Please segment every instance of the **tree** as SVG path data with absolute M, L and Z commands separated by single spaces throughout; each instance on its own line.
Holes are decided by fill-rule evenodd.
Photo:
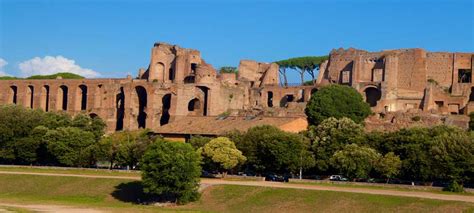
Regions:
M 242 152 L 236 148 L 235 144 L 226 137 L 218 137 L 205 144 L 200 150 L 203 156 L 210 158 L 214 162 L 218 164 L 224 171 L 222 173 L 224 178 L 226 175 L 228 170 L 232 169 L 238 165 L 246 161 L 246 157 L 242 155 Z
M 295 70 L 299 73 L 301 81 L 301 85 L 304 85 L 305 80 L 304 79 L 304 74 L 307 73 L 312 77 L 312 81 L 314 81 L 316 76 L 315 71 L 319 70 L 320 64 L 324 61 L 328 59 L 328 56 L 304 56 L 306 57 L 302 57 L 292 58 L 275 62 L 276 63 L 280 66 L 280 73 L 284 78 L 285 86 L 287 86 L 287 82 L 286 69 L 291 69 Z
M 291 172 L 296 173 L 301 170 L 314 166 L 314 158 L 312 154 L 309 150 L 309 142 L 303 139 L 301 135 L 285 132 L 273 126 L 264 125 L 251 128 L 245 133 L 240 135 L 234 132 L 231 138 L 236 138 L 236 144 L 238 149 L 242 151 L 247 158 L 247 169 L 252 170 L 260 174 L 268 172 Z
M 308 120 L 311 125 L 316 125 L 320 123 L 324 120 L 330 117 L 339 118 L 346 117 L 351 119 L 357 123 L 361 123 L 365 118 L 371 114 L 370 106 L 364 102 L 362 96 L 354 89 L 350 87 L 342 85 L 337 85 L 333 84 L 322 88 L 317 92 L 313 94 L 305 109 L 305 113 L 308 117 Z
M 364 141 L 364 130 L 362 125 L 356 123 L 350 119 L 346 118 L 337 119 L 335 118 L 328 118 L 322 122 L 317 126 L 309 126 L 309 129 L 306 134 L 312 143 L 311 148 L 315 155 L 316 161 L 316 168 L 321 172 L 325 172 L 330 170 L 330 165 L 329 161 L 335 152 L 341 150 L 345 145 L 353 143 L 360 144 Z
M 95 139 L 93 133 L 82 130 L 76 127 L 61 127 L 54 130 L 47 131 L 44 137 L 44 140 L 47 144 L 48 151 L 57 159 L 60 164 L 68 166 L 82 167 L 86 167 L 94 164 L 96 160 L 93 158 Z
M 200 157 L 198 153 L 194 150 L 190 144 L 174 142 L 169 142 L 160 139 L 148 147 L 141 161 L 142 180 L 144 192 L 151 195 L 160 197 L 164 199 L 173 200 L 178 203 L 182 204 L 196 200 L 200 197 L 198 191 L 199 185 L 199 178 L 201 174 Z
M 196 135 L 198 136 L 193 136 L 189 139 L 188 143 L 192 145 L 196 150 L 202 147 L 210 141 L 211 141 L 211 138 L 207 137 L 202 137 L 204 136 Z
M 114 165 L 126 166 L 128 168 L 135 168 L 139 162 L 147 148 L 153 141 L 153 139 L 149 134 L 149 130 L 145 129 L 146 130 L 131 131 L 127 131 L 115 132 L 110 135 L 103 137 L 99 144 L 100 149 L 102 154 L 102 158 L 110 162 L 110 169 L 112 169 Z
M 220 73 L 237 73 L 238 71 L 239 70 L 235 67 L 229 66 L 223 66 L 225 67 L 221 67 L 219 70 Z
M 399 157 L 392 152 L 390 152 L 381 157 L 375 168 L 383 177 L 387 178 L 387 183 L 388 183 L 390 179 L 399 174 L 401 166 L 401 161 Z
M 341 173 L 347 177 L 351 179 L 360 178 L 367 178 L 372 169 L 375 167 L 376 163 L 380 158 L 380 154 L 375 150 L 371 148 L 357 145 L 358 144 L 348 144 L 342 150 L 335 152 L 331 159 L 331 164 Z

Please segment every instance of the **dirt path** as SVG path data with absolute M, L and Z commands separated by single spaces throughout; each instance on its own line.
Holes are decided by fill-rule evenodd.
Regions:
M 276 182 L 254 181 L 241 181 L 214 179 L 201 179 L 201 183 L 205 185 L 233 185 L 256 186 L 264 187 L 285 188 L 313 190 L 335 191 L 342 192 L 359 193 L 381 195 L 386 195 L 421 198 L 454 201 L 461 201 L 474 203 L 474 196 L 452 195 L 427 192 L 411 191 L 402 191 L 386 189 L 379 189 L 359 188 L 335 186 L 308 185 L 300 184 L 292 184 Z M 93 178 L 123 179 L 134 180 L 140 180 L 140 177 L 107 176 L 97 175 L 88 175 L 66 174 L 45 173 L 23 172 L 18 172 L 0 171 L 0 174 L 8 174 L 31 175 L 54 176 L 80 177 Z
M 2 209 L 2 207 L 7 207 L 24 209 L 35 212 L 44 212 L 65 213 L 101 213 L 102 211 L 86 208 L 73 207 L 69 206 L 55 205 L 32 204 L 31 205 L 21 204 L 16 204 L 4 203 L 0 202 L 0 213 Z

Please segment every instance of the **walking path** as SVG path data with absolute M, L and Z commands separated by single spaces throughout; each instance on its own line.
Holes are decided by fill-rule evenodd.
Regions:
M 380 189 L 360 188 L 337 186 L 307 185 L 309 184 L 292 184 L 277 182 L 255 181 L 221 180 L 223 179 L 209 179 L 205 178 L 200 180 L 202 185 L 232 185 L 255 186 L 263 187 L 286 188 L 297 189 L 314 190 L 335 191 L 342 192 L 359 193 L 381 195 L 386 195 L 421 198 L 454 201 L 460 201 L 474 203 L 474 196 L 444 194 L 418 191 L 403 191 L 387 189 Z M 34 175 L 49 176 L 81 177 L 88 178 L 99 178 L 116 179 L 139 180 L 142 178 L 140 177 L 111 176 L 101 175 L 92 175 L 70 174 L 44 173 L 27 172 L 0 171 L 0 174 Z M 72 208 L 67 210 L 73 210 Z

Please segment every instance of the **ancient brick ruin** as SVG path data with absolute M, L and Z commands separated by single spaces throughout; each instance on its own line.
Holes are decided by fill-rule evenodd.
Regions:
M 321 86 L 333 83 L 349 85 L 361 93 L 374 112 L 378 113 L 391 114 L 392 118 L 387 121 L 391 123 L 397 123 L 397 115 L 402 116 L 396 112 L 417 113 L 423 117 L 431 115 L 436 115 L 444 120 L 454 119 L 456 124 L 456 116 L 448 115 L 467 115 L 474 111 L 474 88 L 473 77 L 474 53 L 468 53 L 428 52 L 422 49 L 408 49 L 390 50 L 378 52 L 370 52 L 350 48 L 346 50 L 341 48 L 330 52 L 330 59 L 322 64 L 316 85 Z M 461 126 L 466 125 L 466 116 L 457 116 Z M 400 124 L 403 126 L 409 121 L 405 121 Z M 388 119 L 383 117 L 378 120 Z
M 212 129 L 229 129 L 233 126 L 247 128 L 255 124 L 273 124 L 294 132 L 305 129 L 306 125 L 304 109 L 312 93 L 316 92 L 319 87 L 333 83 L 350 85 L 361 93 L 377 114 L 396 112 L 423 113 L 433 115 L 467 114 L 474 111 L 474 88 L 472 71 L 474 58 L 472 53 L 447 53 L 427 52 L 421 49 L 408 49 L 374 52 L 352 49 L 340 49 L 332 51 L 329 60 L 323 63 L 317 80 L 313 86 L 282 87 L 279 83 L 278 65 L 274 63 L 264 63 L 248 60 L 241 60 L 237 73 L 220 73 L 202 59 L 199 51 L 157 42 L 152 49 L 150 63 L 148 69 L 140 69 L 137 78 L 130 77 L 117 79 L 63 79 L 41 80 L 8 80 L 0 81 L 0 104 L 16 104 L 31 108 L 49 111 L 63 111 L 73 115 L 84 113 L 102 118 L 106 123 L 108 132 L 149 128 L 156 132 L 173 137 L 177 135 L 206 134 L 219 134 Z M 368 123 L 386 122 L 393 124 L 396 116 L 369 118 Z M 184 126 L 190 126 L 179 131 L 175 130 Z
M 282 88 L 278 84 L 279 80 L 278 65 L 274 63 L 261 63 L 243 59 L 238 67 L 239 73 L 219 73 L 202 59 L 199 51 L 162 43 L 156 43 L 152 49 L 150 63 L 148 69 L 140 69 L 137 78 L 128 77 L 119 79 L 64 79 L 42 80 L 6 80 L 0 82 L 0 104 L 18 104 L 29 108 L 40 109 L 47 111 L 63 111 L 71 114 L 86 113 L 92 116 L 100 116 L 106 123 L 108 132 L 119 130 L 135 130 L 141 128 L 149 128 L 161 134 L 160 128 L 172 122 L 178 122 L 186 117 L 192 117 L 196 120 L 207 117 L 214 117 L 219 120 L 229 116 L 233 119 L 244 120 L 250 122 L 257 117 L 296 118 L 304 117 L 303 109 L 310 96 L 313 86 L 307 86 Z

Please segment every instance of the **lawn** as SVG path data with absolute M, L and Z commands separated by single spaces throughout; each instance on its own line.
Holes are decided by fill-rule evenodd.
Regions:
M 87 175 L 113 176 L 137 177 L 140 177 L 141 173 L 139 171 L 131 170 L 128 171 L 124 170 L 116 170 L 100 169 L 78 168 L 70 168 L 66 167 L 62 168 L 58 167 L 27 167 L 21 166 L 23 167 L 9 166 L 0 166 L 0 171 L 23 172 L 46 173 L 64 174 Z
M 143 212 L 176 211 L 242 212 L 372 212 L 426 212 L 474 212 L 474 204 L 470 203 L 432 200 L 426 199 L 376 195 L 294 189 L 278 189 L 261 187 L 228 185 L 205 187 L 200 201 L 183 206 L 166 208 L 141 205 L 136 204 L 138 199 L 142 196 L 140 181 L 115 179 L 68 177 L 0 174 L 0 202 L 7 203 L 30 204 L 58 204 L 118 212 L 139 211 Z

